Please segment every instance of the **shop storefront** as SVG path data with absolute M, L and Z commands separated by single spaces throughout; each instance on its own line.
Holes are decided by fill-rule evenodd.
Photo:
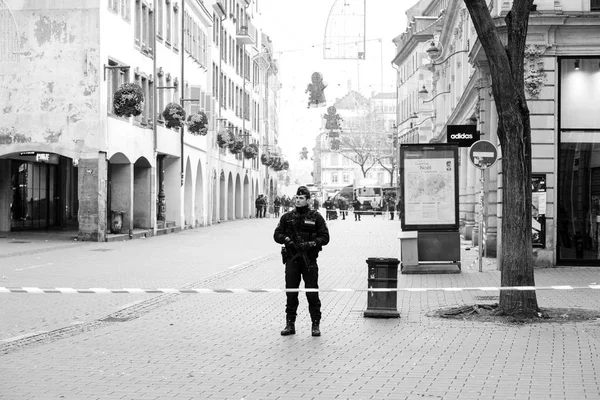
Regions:
M 596 57 L 559 58 L 559 74 L 560 78 L 559 89 L 559 136 L 557 196 L 556 219 L 556 233 L 557 263 L 565 265 L 600 265 L 600 107 L 600 58 Z
M 72 159 L 51 153 L 29 152 L 23 152 L 6 157 L 10 160 L 10 231 L 31 230 L 64 229 L 69 225 L 77 229 L 77 167 L 73 166 Z

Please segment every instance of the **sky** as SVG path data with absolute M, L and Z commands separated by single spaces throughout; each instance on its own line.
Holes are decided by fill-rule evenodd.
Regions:
M 305 145 L 310 151 L 314 146 L 314 139 L 318 135 L 322 117 L 328 107 L 348 92 L 348 87 L 367 96 L 374 92 L 395 92 L 396 71 L 391 67 L 391 62 L 395 55 L 395 47 L 391 40 L 405 31 L 407 23 L 405 11 L 418 0 L 366 0 L 366 60 L 327 60 L 323 58 L 323 45 L 328 18 L 335 3 L 349 0 L 258 0 L 260 27 L 272 39 L 275 57 L 279 62 L 279 79 L 282 86 L 280 93 L 279 126 L 279 144 L 293 169 L 298 160 L 298 154 Z M 313 72 L 321 72 L 326 85 L 325 94 L 327 102 L 326 107 L 307 109 L 308 95 L 305 91 Z

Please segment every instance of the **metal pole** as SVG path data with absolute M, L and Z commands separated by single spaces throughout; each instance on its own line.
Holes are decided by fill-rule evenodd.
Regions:
M 185 20 L 185 0 L 181 1 L 181 36 L 179 41 L 181 61 L 181 71 L 180 94 L 180 103 L 181 107 L 185 107 L 184 97 L 186 97 L 184 92 L 185 88 L 185 81 L 184 76 L 185 68 L 185 50 L 184 46 L 185 34 L 185 28 L 184 24 Z M 184 127 L 183 123 L 180 127 L 180 176 L 181 180 L 180 185 L 183 186 L 184 184 Z M 175 32 L 175 36 L 180 33 Z
M 484 169 L 480 169 L 480 193 L 479 204 L 480 208 L 479 219 L 478 245 L 479 270 L 479 272 L 482 272 L 483 244 L 483 225 L 484 203 L 484 184 L 485 180 L 484 175 Z

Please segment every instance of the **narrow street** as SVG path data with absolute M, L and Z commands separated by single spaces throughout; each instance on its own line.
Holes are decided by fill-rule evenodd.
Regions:
M 296 336 L 285 337 L 278 335 L 284 323 L 285 294 L 276 292 L 175 294 L 165 293 L 48 294 L 0 293 L 3 318 L 0 327 L 0 399 L 293 399 L 297 398 L 398 399 L 436 398 L 447 399 L 545 399 L 549 398 L 600 399 L 600 381 L 596 372 L 600 366 L 600 327 L 597 322 L 570 324 L 506 325 L 428 318 L 427 312 L 443 307 L 493 301 L 498 292 L 462 291 L 458 288 L 499 286 L 501 278 L 492 261 L 485 259 L 483 272 L 478 272 L 474 252 L 462 246 L 463 268 L 461 274 L 397 275 L 400 288 L 451 288 L 446 291 L 398 292 L 399 319 L 363 318 L 367 303 L 367 286 L 367 257 L 398 257 L 398 222 L 365 215 L 358 223 L 351 219 L 328 221 L 332 239 L 319 258 L 321 289 L 345 288 L 344 292 L 323 292 L 322 338 L 311 337 L 306 298 L 301 294 Z M 283 289 L 284 270 L 279 257 L 279 247 L 271 238 L 277 219 L 250 219 L 146 239 L 109 243 L 78 243 L 61 250 L 25 253 L 27 242 L 17 256 L 0 256 L 2 287 L 180 289 L 184 288 Z M 594 309 L 600 302 L 598 290 L 544 291 L 537 292 L 541 307 L 574 307 Z M 598 281 L 596 268 L 536 269 L 536 285 L 588 285 Z

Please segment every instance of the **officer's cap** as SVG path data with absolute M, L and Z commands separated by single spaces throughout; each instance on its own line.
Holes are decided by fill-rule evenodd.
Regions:
M 296 195 L 304 195 L 308 198 L 310 198 L 310 192 L 306 186 L 299 186 L 297 190 Z

